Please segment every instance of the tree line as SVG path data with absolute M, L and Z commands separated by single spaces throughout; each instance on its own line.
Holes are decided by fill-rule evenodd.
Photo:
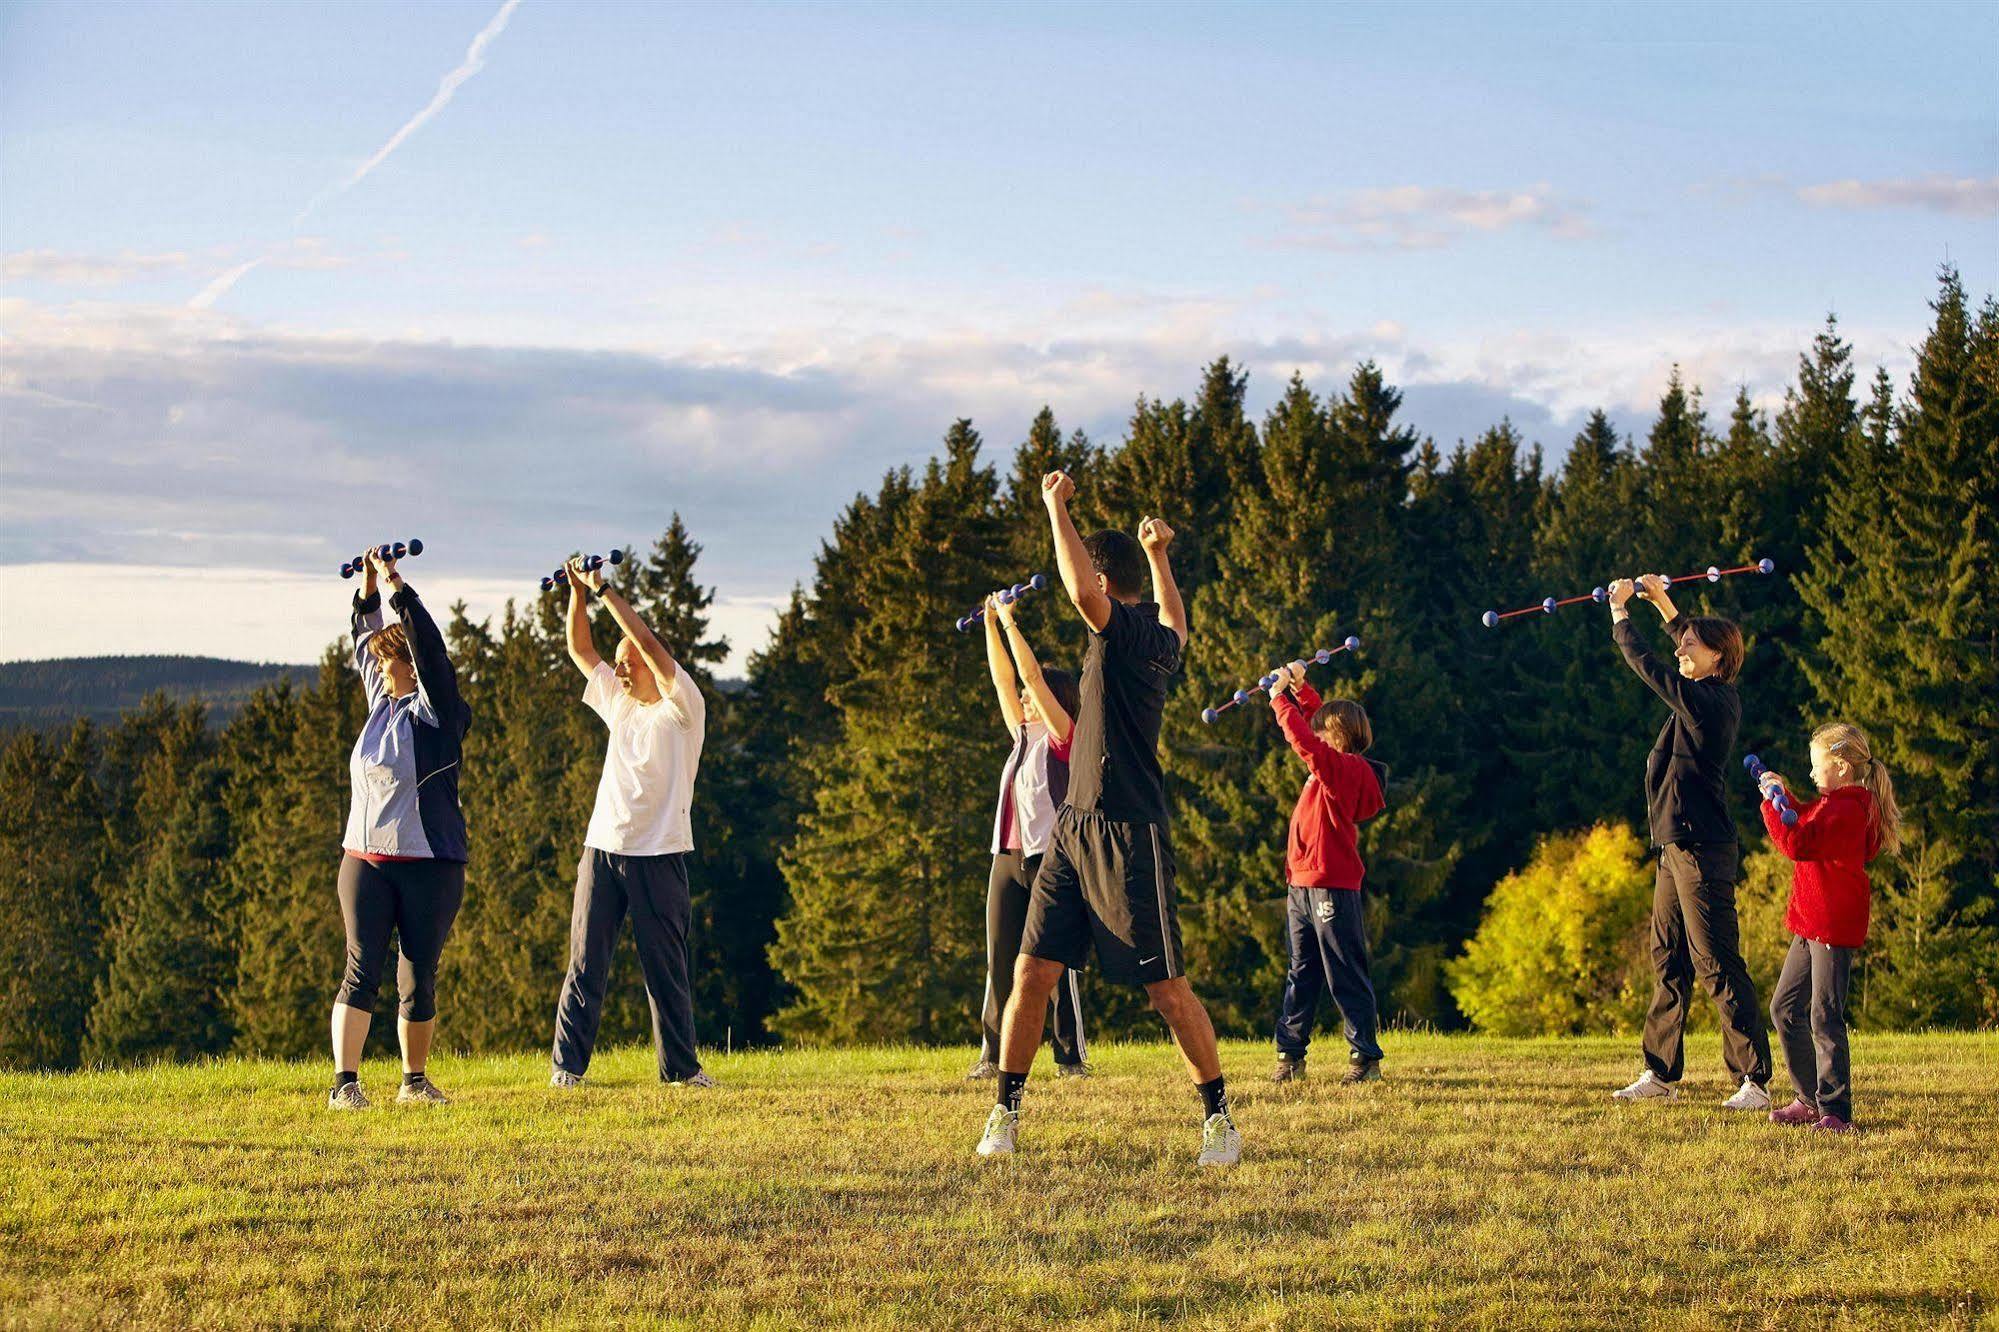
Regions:
M 1387 812 L 1364 829 L 1378 983 L 1388 1015 L 1413 1022 L 1540 1030 L 1593 1030 L 1629 1021 L 1615 994 L 1636 938 L 1628 896 L 1643 891 L 1641 780 L 1659 707 L 1619 663 L 1602 609 L 1586 605 L 1485 629 L 1478 616 L 1631 574 L 1775 560 L 1779 574 L 1675 589 L 1683 609 L 1733 616 L 1747 634 L 1742 745 L 1802 781 L 1810 727 L 1843 716 L 1870 730 L 1910 817 L 1906 852 L 1878 864 L 1873 1024 L 1990 1025 L 1999 1020 L 1999 939 L 1989 918 L 1999 862 L 1999 611 L 1991 581 L 1999 535 L 1999 304 L 1972 304 L 1947 268 L 1909 381 L 1862 373 L 1832 318 L 1804 350 L 1780 410 L 1767 418 L 1740 389 L 1721 413 L 1675 372 L 1643 437 L 1625 438 L 1596 411 L 1553 465 L 1507 421 L 1446 449 L 1401 420 L 1401 395 L 1372 362 L 1333 387 L 1293 378 L 1259 422 L 1246 411 L 1247 375 L 1226 357 L 1207 366 L 1191 399 L 1138 399 L 1122 440 L 1105 445 L 1041 412 L 1006 460 L 960 419 L 923 466 L 897 468 L 844 508 L 740 687 L 718 692 L 699 544 L 679 515 L 618 581 L 711 698 L 695 816 L 696 1008 L 704 1042 L 970 1042 L 981 992 L 990 816 L 1006 745 L 977 640 L 951 624 L 989 589 L 1053 568 L 1038 481 L 1057 467 L 1076 475 L 1081 528 L 1167 516 L 1194 630 L 1163 736 L 1190 975 L 1225 1032 L 1264 1033 L 1282 981 L 1283 828 L 1302 776 L 1260 708 L 1198 716 L 1273 663 L 1356 633 L 1364 649 L 1315 672 L 1327 691 L 1365 702 L 1389 776 Z M 196 705 L 154 697 L 110 726 L 79 720 L 65 738 L 18 733 L 0 754 L 0 1062 L 36 1068 L 221 1054 L 317 1055 L 344 948 L 333 884 L 362 694 L 344 646 L 332 647 L 313 681 L 265 685 L 219 730 Z M 604 740 L 564 654 L 558 600 L 546 595 L 478 623 L 456 609 L 447 631 L 475 724 L 465 744 L 468 895 L 440 974 L 441 1041 L 460 1049 L 530 1048 L 546 1042 L 566 957 L 570 894 Z M 1046 663 L 1079 664 L 1082 625 L 1056 594 L 1023 602 L 1023 625 Z M 628 941 L 604 1024 L 605 1040 L 638 1039 L 647 1015 Z M 1135 995 L 1100 985 L 1087 994 L 1097 1033 L 1156 1031 Z M 1761 840 L 1746 777 L 1736 812 L 1752 854 Z M 1782 869 L 1765 861 L 1760 882 L 1781 910 Z M 1597 940 L 1568 971 L 1547 968 L 1583 938 Z

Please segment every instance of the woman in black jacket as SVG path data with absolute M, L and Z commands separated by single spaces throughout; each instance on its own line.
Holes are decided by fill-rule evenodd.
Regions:
M 1616 581 L 1608 589 L 1615 639 L 1631 669 L 1669 706 L 1669 716 L 1648 756 L 1645 780 L 1651 843 L 1658 853 L 1649 947 L 1657 983 L 1642 1032 L 1646 1069 L 1637 1081 L 1613 1094 L 1618 1100 L 1676 1099 L 1683 1066 L 1683 1031 L 1696 975 L 1709 993 L 1722 1020 L 1725 1060 L 1741 1086 L 1723 1104 L 1727 1109 L 1767 1111 L 1771 1056 L 1756 990 L 1741 956 L 1735 894 L 1740 849 L 1726 801 L 1725 778 L 1741 719 L 1741 702 L 1734 684 L 1744 653 L 1741 630 L 1729 619 L 1681 616 L 1659 574 Z M 1669 667 L 1646 649 L 1627 607 L 1635 593 L 1657 607 L 1675 644 L 1676 667 Z

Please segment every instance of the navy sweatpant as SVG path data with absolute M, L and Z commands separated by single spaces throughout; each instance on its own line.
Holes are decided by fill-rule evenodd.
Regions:
M 581 1077 L 588 1069 L 604 1005 L 617 938 L 627 913 L 632 921 L 641 970 L 651 1008 L 658 1071 L 663 1080 L 683 1080 L 702 1070 L 696 1050 L 690 975 L 691 898 L 684 853 L 629 857 L 586 847 L 579 865 L 573 905 L 569 967 L 558 1002 L 552 1054 L 553 1066 Z
M 1305 1057 L 1320 999 L 1329 989 L 1341 1015 L 1352 1059 L 1381 1060 L 1376 1003 L 1370 977 L 1362 892 L 1358 890 L 1290 888 L 1287 895 L 1287 926 L 1289 962 L 1275 1036 L 1277 1051 L 1289 1059 Z

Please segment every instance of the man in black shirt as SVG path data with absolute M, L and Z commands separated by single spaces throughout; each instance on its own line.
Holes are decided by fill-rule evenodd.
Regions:
M 1205 1105 L 1200 1165 L 1230 1165 L 1239 1160 L 1241 1141 L 1228 1108 L 1213 1026 L 1184 974 L 1158 739 L 1169 679 L 1178 670 L 1188 634 L 1186 614 L 1167 557 L 1174 531 L 1159 518 L 1144 518 L 1137 538 L 1110 529 L 1080 538 L 1067 509 L 1075 485 L 1065 473 L 1044 476 L 1042 488 L 1065 590 L 1090 629 L 1065 803 L 1033 889 L 1012 991 L 1002 1023 L 999 1093 L 977 1153 L 1006 1156 L 1015 1149 L 1021 1094 L 1041 1037 L 1041 1016 L 1065 969 L 1081 967 L 1093 949 L 1107 979 L 1141 985 L 1170 1028 Z M 1146 564 L 1159 601 L 1140 601 Z

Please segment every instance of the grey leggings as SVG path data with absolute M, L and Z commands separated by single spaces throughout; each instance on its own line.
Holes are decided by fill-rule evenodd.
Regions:
M 436 977 L 440 955 L 464 896 L 464 863 L 431 859 L 374 863 L 345 854 L 339 871 L 338 890 L 347 937 L 346 968 L 336 1002 L 372 1012 L 393 933 L 398 945 L 399 1016 L 410 1022 L 428 1022 L 436 1017 Z
M 1793 936 L 1769 1010 L 1798 1098 L 1825 1114 L 1851 1121 L 1850 1063 L 1845 1013 L 1852 960 L 1857 949 L 1832 946 Z

